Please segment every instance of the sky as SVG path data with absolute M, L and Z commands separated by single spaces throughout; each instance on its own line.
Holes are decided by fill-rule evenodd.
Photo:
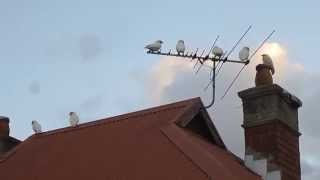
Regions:
M 147 44 L 159 39 L 164 40 L 163 51 L 174 48 L 177 40 L 182 39 L 186 42 L 187 49 L 208 48 L 213 42 L 216 36 L 221 35 L 217 44 L 225 50 L 229 50 L 249 25 L 254 26 L 239 47 L 248 46 L 253 49 L 275 28 L 276 33 L 258 54 L 265 52 L 273 55 L 276 71 L 275 82 L 300 98 L 304 103 L 299 112 L 299 123 L 302 134 L 300 138 L 301 160 L 304 180 L 314 180 L 320 176 L 319 132 L 317 128 L 320 124 L 317 117 L 318 104 L 320 97 L 320 74 L 317 68 L 320 64 L 316 53 L 320 51 L 320 35 L 319 13 L 320 1 L 278 1 L 274 0 L 264 1 L 206 1 L 202 0 L 194 1 L 153 1 L 149 0 L 133 1 L 104 1 L 92 0 L 88 1 L 74 0 L 65 1 L 15 0 L 7 1 L 1 0 L 0 5 L 0 61 L 1 65 L 0 76 L 0 114 L 11 118 L 11 135 L 23 140 L 32 135 L 31 120 L 38 120 L 45 131 L 68 126 L 68 112 L 73 111 L 78 113 L 82 122 L 86 122 L 198 96 L 207 104 L 210 100 L 210 91 L 202 91 L 208 81 L 208 71 L 204 69 L 196 76 L 191 62 L 182 59 L 166 58 L 146 54 L 143 47 Z M 255 65 L 261 61 L 257 54 L 253 63 L 249 65 L 223 101 L 219 98 L 230 81 L 241 67 L 231 64 L 225 65 L 217 84 L 217 101 L 214 108 L 208 110 L 213 120 L 229 149 L 238 155 L 243 157 L 243 132 L 240 126 L 242 122 L 242 107 L 237 92 L 254 86 Z M 236 59 L 239 48 L 230 56 Z

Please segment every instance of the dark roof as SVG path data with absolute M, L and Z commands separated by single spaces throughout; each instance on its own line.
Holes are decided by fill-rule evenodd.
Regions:
M 73 179 L 82 180 L 93 179 L 97 180 L 114 179 L 162 179 L 203 180 L 207 179 L 232 180 L 261 180 L 260 177 L 245 168 L 237 157 L 228 151 L 202 104 L 200 97 L 189 100 L 105 119 L 82 124 L 74 128 L 70 127 L 46 132 L 31 136 L 7 154 L 0 162 L 0 178 L 5 180 L 14 179 L 37 180 L 41 179 L 52 180 L 65 180 Z
M 13 137 L 9 136 L 7 140 L 8 141 L 12 143 L 20 143 L 21 141 L 20 140 Z
M 12 149 L 20 143 L 21 143 L 21 141 L 13 137 L 9 136 L 5 138 L 3 136 L 0 140 L 0 159 L 3 158 L 3 157 L 6 153 Z

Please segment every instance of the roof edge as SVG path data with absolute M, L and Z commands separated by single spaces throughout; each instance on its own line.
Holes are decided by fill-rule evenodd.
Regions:
M 0 163 L 4 162 L 17 152 L 22 146 L 32 140 L 32 139 L 50 135 L 53 135 L 69 131 L 79 130 L 85 128 L 99 125 L 107 123 L 112 123 L 116 121 L 116 122 L 132 118 L 143 116 L 150 114 L 157 113 L 170 109 L 176 108 L 180 108 L 183 106 L 191 106 L 194 104 L 198 104 L 202 100 L 199 97 L 193 98 L 180 101 L 172 103 L 170 103 L 141 110 L 131 112 L 111 117 L 95 120 L 81 124 L 79 124 L 76 128 L 74 127 L 66 127 L 43 132 L 37 134 L 33 134 L 27 138 L 23 141 L 21 141 L 10 136 L 10 140 L 20 142 L 19 144 L 5 154 L 0 158 Z M 175 119 L 177 118 L 172 118 Z
M 199 97 L 195 98 L 193 98 L 176 102 L 162 105 L 140 110 L 114 116 L 95 120 L 87 122 L 77 125 L 77 127 L 65 127 L 48 131 L 36 134 L 39 135 L 43 136 L 50 135 L 63 132 L 75 130 L 98 125 L 108 123 L 112 123 L 112 122 L 125 120 L 130 118 L 134 118 L 144 116 L 150 114 L 158 113 L 169 109 L 180 108 L 189 104 L 193 104 L 194 102 L 201 101 Z

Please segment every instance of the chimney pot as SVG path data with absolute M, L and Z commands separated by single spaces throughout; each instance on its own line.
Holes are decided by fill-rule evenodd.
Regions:
M 9 137 L 10 128 L 9 127 L 9 123 L 10 121 L 8 117 L 0 116 L 0 139 L 4 139 Z
M 273 84 L 273 80 L 272 75 L 270 71 L 270 67 L 268 65 L 262 64 L 260 64 L 256 66 L 256 69 L 257 73 L 256 71 L 255 83 L 256 87 L 259 86 L 265 85 L 269 85 Z

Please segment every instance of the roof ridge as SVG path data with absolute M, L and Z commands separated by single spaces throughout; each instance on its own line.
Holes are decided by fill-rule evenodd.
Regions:
M 23 141 L 18 145 L 10 151 L 0 158 L 0 164 L 4 162 L 5 161 L 19 150 L 22 146 L 30 141 L 35 138 L 39 138 L 47 136 L 59 134 L 82 129 L 101 125 L 105 124 L 109 124 L 117 122 L 126 120 L 130 118 L 136 118 L 161 112 L 178 108 L 187 107 L 188 107 L 189 104 L 201 101 L 199 97 L 195 97 L 197 98 L 193 98 L 163 105 L 153 107 L 146 109 L 141 110 L 115 116 L 96 120 L 88 122 L 86 122 L 77 126 L 76 128 L 72 127 L 65 127 L 52 130 L 36 134 L 33 134 Z
M 41 136 L 41 137 L 70 131 L 83 129 L 84 128 L 96 126 L 106 124 L 110 124 L 115 122 L 119 122 L 132 118 L 136 118 L 161 112 L 178 108 L 187 107 L 188 104 L 195 103 L 195 101 L 201 101 L 199 97 L 195 98 L 193 98 L 181 101 L 153 107 L 150 108 L 137 111 L 130 112 L 125 114 L 117 115 L 112 117 L 104 118 L 83 123 L 84 124 L 79 124 L 76 128 L 72 127 L 65 127 L 48 131 L 37 134 Z
M 39 135 L 41 135 L 37 137 L 41 137 L 53 135 L 60 133 L 63 133 L 72 131 L 79 130 L 91 127 L 98 126 L 102 125 L 115 123 L 124 121 L 128 119 L 136 118 L 149 115 L 154 114 L 165 111 L 174 109 L 179 108 L 186 107 L 183 105 L 180 106 L 178 106 L 160 110 L 158 111 L 150 112 L 142 114 L 129 116 L 125 117 L 120 117 L 124 115 L 122 115 L 106 118 L 83 123 L 83 124 L 78 125 L 75 127 L 65 127 L 57 129 L 44 132 L 37 134 Z

